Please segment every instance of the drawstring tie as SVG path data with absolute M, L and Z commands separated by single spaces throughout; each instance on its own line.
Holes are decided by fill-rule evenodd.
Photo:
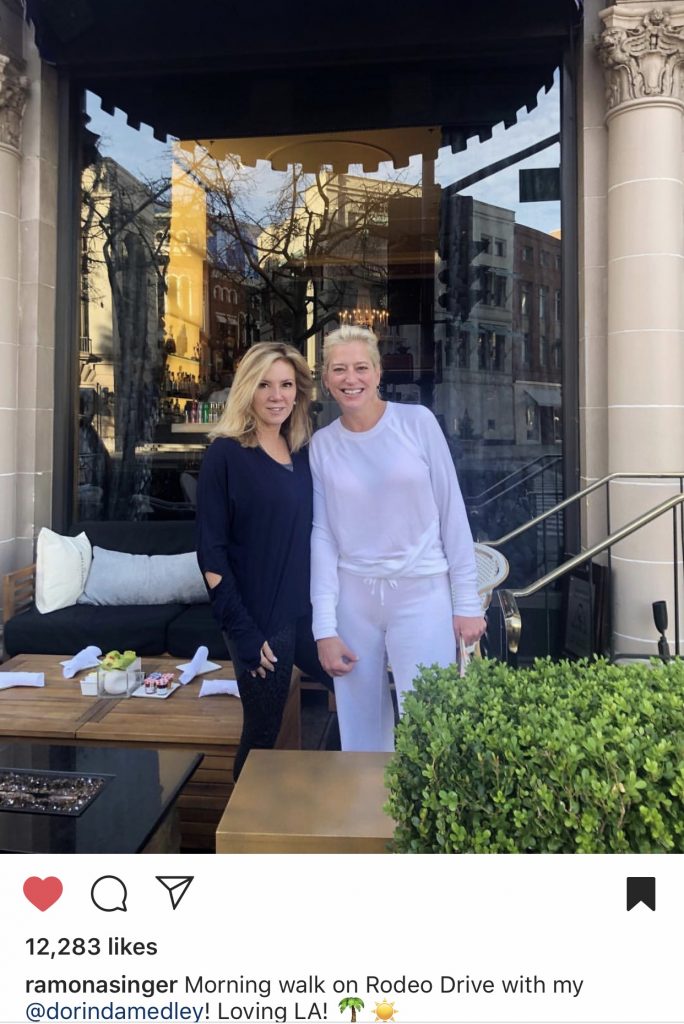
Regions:
M 375 596 L 376 586 L 379 582 L 379 589 L 380 605 L 384 608 L 385 584 L 388 584 L 391 589 L 394 590 L 398 589 L 398 581 L 395 579 L 387 579 L 383 577 L 366 577 L 363 581 L 365 585 L 369 585 L 371 596 Z

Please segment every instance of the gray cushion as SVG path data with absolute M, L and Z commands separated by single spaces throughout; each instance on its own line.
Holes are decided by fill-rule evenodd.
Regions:
M 194 551 L 176 555 L 141 555 L 109 550 L 95 546 L 93 550 L 93 560 L 84 591 L 79 600 L 79 604 L 114 606 L 170 604 L 175 602 L 189 604 L 208 602 L 208 597 Z

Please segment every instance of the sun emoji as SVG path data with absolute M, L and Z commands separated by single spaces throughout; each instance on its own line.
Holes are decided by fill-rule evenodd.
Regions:
M 373 1012 L 376 1014 L 376 1021 L 381 1021 L 385 1022 L 394 1021 L 394 1015 L 397 1011 L 395 1009 L 394 1004 L 385 1000 L 380 1003 L 377 1003 Z

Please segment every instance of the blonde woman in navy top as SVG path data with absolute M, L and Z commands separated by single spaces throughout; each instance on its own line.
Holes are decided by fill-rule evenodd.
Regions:
M 258 343 L 248 351 L 239 365 L 223 415 L 210 435 L 213 441 L 205 454 L 200 472 L 197 502 L 197 554 L 215 616 L 223 632 L 235 668 L 244 714 L 243 731 L 233 770 L 236 780 L 251 748 L 272 749 L 279 732 L 294 664 L 331 687 L 332 682 L 321 668 L 311 630 L 311 608 L 309 595 L 310 543 L 313 504 L 307 445 L 310 437 L 309 405 L 313 386 L 308 365 L 297 349 L 282 343 Z

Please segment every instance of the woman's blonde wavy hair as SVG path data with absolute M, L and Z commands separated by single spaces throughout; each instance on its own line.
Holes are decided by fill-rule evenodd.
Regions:
M 208 435 L 210 440 L 220 437 L 234 438 L 244 447 L 257 447 L 256 420 L 252 407 L 254 394 L 260 382 L 273 364 L 280 360 L 287 360 L 294 370 L 296 389 L 296 404 L 281 429 L 291 451 L 296 452 L 307 443 L 311 435 L 309 413 L 313 384 L 309 367 L 301 353 L 291 345 L 278 342 L 260 342 L 251 347 L 239 363 L 223 414 Z

